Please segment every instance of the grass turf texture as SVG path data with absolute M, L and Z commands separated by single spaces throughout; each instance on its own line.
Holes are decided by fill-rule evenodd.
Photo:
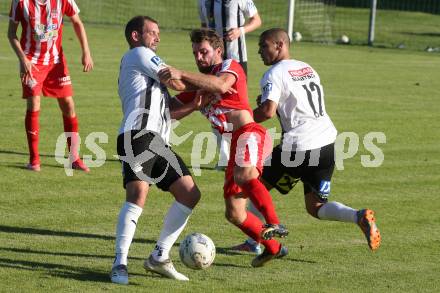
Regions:
M 64 45 L 74 85 L 76 106 L 83 140 L 91 132 L 105 132 L 109 138 L 108 143 L 100 143 L 108 159 L 102 167 L 92 169 L 90 174 L 75 172 L 73 177 L 67 177 L 62 167 L 53 157 L 56 139 L 62 132 L 61 116 L 54 99 L 42 98 L 40 150 L 42 154 L 42 173 L 33 173 L 22 169 L 28 158 L 23 122 L 26 102 L 21 101 L 16 58 L 5 40 L 0 45 L 0 74 L 1 86 L 0 111 L 0 265 L 1 291 L 37 292 L 50 291 L 72 291 L 91 292 L 107 290 L 146 291 L 255 291 L 340 292 L 358 291 L 367 292 L 379 291 L 438 292 L 440 230 L 438 229 L 440 204 L 438 200 L 440 153 L 438 146 L 440 136 L 438 125 L 440 56 L 423 53 L 349 46 L 324 46 L 307 43 L 295 44 L 292 49 L 293 57 L 310 63 L 319 73 L 324 86 L 327 110 L 340 132 L 353 131 L 362 138 L 370 131 L 380 131 L 386 134 L 387 144 L 377 144 L 384 151 L 385 161 L 379 168 L 363 168 L 359 156 L 371 154 L 361 146 L 356 156 L 344 162 L 345 170 L 335 172 L 332 187 L 332 198 L 355 208 L 369 207 L 375 210 L 383 238 L 382 248 L 374 254 L 369 251 L 361 231 L 354 225 L 316 220 L 305 214 L 301 183 L 287 197 L 272 191 L 280 219 L 290 228 L 291 234 L 284 242 L 290 249 L 290 256 L 259 269 L 251 268 L 250 263 L 253 256 L 230 253 L 227 248 L 245 239 L 240 231 L 225 221 L 222 192 L 223 174 L 212 170 L 214 163 L 205 166 L 201 177 L 194 178 L 202 191 L 202 198 L 183 234 L 202 232 L 212 238 L 217 247 L 217 257 L 212 267 L 205 271 L 194 271 L 183 266 L 178 257 L 177 246 L 171 252 L 178 270 L 189 276 L 190 282 L 184 284 L 144 273 L 141 262 L 152 250 L 162 225 L 163 217 L 172 201 L 171 196 L 152 188 L 143 214 L 140 219 L 129 259 L 130 285 L 122 288 L 109 282 L 108 273 L 113 260 L 115 227 L 119 209 L 124 199 L 119 164 L 114 158 L 116 137 L 121 117 L 120 103 L 117 94 L 117 78 L 120 58 L 127 48 L 121 27 L 86 26 L 96 68 L 89 74 L 81 73 L 79 45 L 73 34 L 72 26 L 66 25 Z M 195 70 L 187 33 L 162 32 L 158 54 L 173 66 Z M 265 68 L 257 55 L 257 39 L 249 38 L 249 95 L 253 104 L 258 91 L 258 82 Z M 180 136 L 191 130 L 196 133 L 210 129 L 204 118 L 196 113 L 183 121 L 176 131 Z M 175 149 L 189 164 L 192 139 Z M 7 23 L 3 18 L 0 22 L 0 35 L 6 36 Z M 265 125 L 270 127 L 278 125 L 275 119 Z M 82 154 L 92 154 L 83 144 Z

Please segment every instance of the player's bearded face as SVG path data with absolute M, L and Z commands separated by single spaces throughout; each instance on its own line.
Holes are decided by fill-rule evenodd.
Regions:
M 215 65 L 222 62 L 221 50 L 215 49 L 210 45 L 208 41 L 204 41 L 200 43 L 193 43 L 193 53 L 195 60 L 197 66 L 200 72 L 205 73 L 210 73 Z
M 146 21 L 144 25 L 142 34 L 141 38 L 141 42 L 142 46 L 144 46 L 151 49 L 151 50 L 156 51 L 157 49 L 158 44 L 160 41 L 160 34 L 159 29 L 157 24 L 152 22 Z

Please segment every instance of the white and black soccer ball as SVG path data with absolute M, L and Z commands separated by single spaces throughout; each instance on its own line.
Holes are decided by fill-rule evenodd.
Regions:
M 293 35 L 293 40 L 296 42 L 300 42 L 302 39 L 302 34 L 299 32 L 294 32 Z
M 207 236 L 203 234 L 199 233 L 194 233 L 185 237 L 185 238 L 180 244 L 179 253 L 181 261 L 188 267 L 192 269 L 206 269 L 211 266 L 215 258 L 216 253 L 215 246 L 212 240 Z

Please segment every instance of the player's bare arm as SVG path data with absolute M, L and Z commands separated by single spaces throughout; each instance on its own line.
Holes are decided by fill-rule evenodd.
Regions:
M 235 82 L 235 77 L 231 74 L 222 74 L 218 77 L 211 75 L 202 74 L 198 73 L 187 72 L 169 66 L 159 71 L 158 75 L 162 83 L 163 82 L 175 82 L 179 81 L 183 84 L 184 88 L 178 91 L 188 91 L 202 89 L 212 93 L 236 93 L 236 90 L 232 88 L 232 87 Z M 209 81 L 199 81 L 201 79 L 209 78 L 212 77 L 215 79 L 210 79 L 211 85 L 207 84 Z M 187 75 L 192 77 L 184 77 Z M 225 75 L 225 78 L 220 76 Z M 193 80 L 197 80 L 197 81 L 193 82 Z
M 239 38 L 241 36 L 240 35 L 249 33 L 253 31 L 262 25 L 262 21 L 261 18 L 257 12 L 255 15 L 249 18 L 249 22 L 246 23 L 243 27 L 237 28 L 231 28 L 227 33 L 225 36 L 226 41 L 232 41 Z
M 92 70 L 94 65 L 91 55 L 90 51 L 87 37 L 85 29 L 83 24 L 78 14 L 76 14 L 71 17 L 70 18 L 74 28 L 74 30 L 80 43 L 82 51 L 82 58 L 83 72 L 88 72 Z
M 203 93 L 199 92 L 195 95 L 195 96 L 193 100 L 189 103 L 184 104 L 180 102 L 176 99 L 171 99 L 170 104 L 170 115 L 172 119 L 176 119 L 179 120 L 190 114 L 195 111 L 199 110 L 213 100 L 214 96 L 212 95 L 204 95 Z
M 8 39 L 12 47 L 20 62 L 20 75 L 22 83 L 28 84 L 33 78 L 32 71 L 34 70 L 39 71 L 31 61 L 27 59 L 22 49 L 16 33 L 18 28 L 19 23 L 13 22 L 15 21 L 10 20 L 8 30 Z
M 230 93 L 233 86 L 236 81 L 236 77 L 230 73 L 223 73 L 218 76 L 204 74 L 184 71 L 181 71 L 181 79 L 201 89 L 214 93 L 219 93 L 221 94 Z
M 276 103 L 270 100 L 266 100 L 266 101 L 262 103 L 257 103 L 260 105 L 255 109 L 253 110 L 253 114 L 255 122 L 261 123 L 271 118 L 275 115 L 277 107 Z

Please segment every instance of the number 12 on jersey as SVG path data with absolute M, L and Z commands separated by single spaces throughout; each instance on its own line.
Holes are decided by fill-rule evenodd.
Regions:
M 303 84 L 302 86 L 306 92 L 307 93 L 308 101 L 313 111 L 315 117 L 318 118 L 321 116 L 325 116 L 324 115 L 322 104 L 322 93 L 321 89 L 319 85 L 313 82 L 311 82 L 307 85 L 308 84 Z M 314 96 L 317 96 L 317 98 L 318 107 L 319 113 L 316 109 L 315 104 L 313 100 Z

